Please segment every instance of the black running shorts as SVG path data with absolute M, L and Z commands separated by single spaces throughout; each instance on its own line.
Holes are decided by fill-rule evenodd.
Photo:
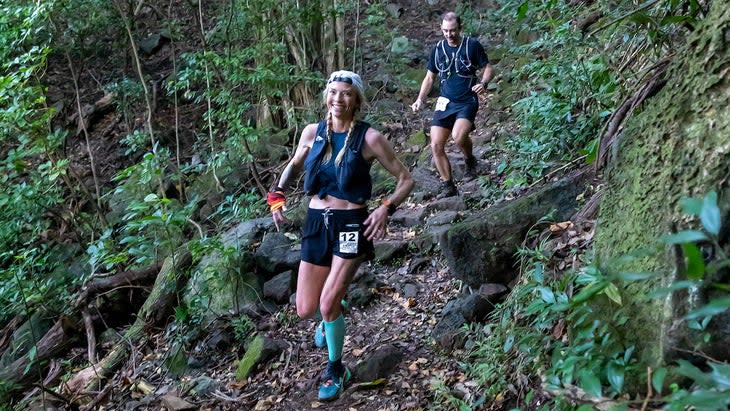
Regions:
M 473 125 L 479 106 L 479 101 L 463 103 L 457 103 L 449 101 L 444 110 L 435 110 L 431 125 L 442 127 L 451 130 L 453 127 L 457 119 L 462 118 L 468 119 Z
M 368 216 L 367 208 L 352 210 L 315 209 L 309 208 L 302 231 L 302 237 L 301 260 L 313 264 L 323 266 L 331 266 L 332 256 L 335 255 L 344 259 L 353 259 L 363 256 L 371 260 L 374 256 L 374 247 L 372 241 L 366 239 L 363 234 L 366 227 L 362 224 Z

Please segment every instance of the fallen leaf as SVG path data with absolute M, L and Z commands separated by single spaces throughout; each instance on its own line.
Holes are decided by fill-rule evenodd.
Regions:
M 356 390 L 360 390 L 376 388 L 384 385 L 387 383 L 387 379 L 383 378 L 379 378 L 368 382 L 359 383 L 352 386 Z
M 553 224 L 549 226 L 550 231 L 554 233 L 558 232 L 563 231 L 573 226 L 573 223 L 570 221 L 566 221 L 554 224 Z

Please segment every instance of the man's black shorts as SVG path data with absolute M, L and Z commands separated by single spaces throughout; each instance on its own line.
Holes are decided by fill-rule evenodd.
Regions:
M 473 125 L 479 106 L 478 100 L 473 102 L 457 103 L 450 101 L 447 105 L 445 110 L 434 111 L 434 115 L 431 125 L 442 127 L 451 130 L 453 127 L 457 119 L 462 118 L 468 119 Z
M 353 259 L 363 256 L 371 260 L 374 256 L 374 247 L 372 241 L 366 239 L 363 233 L 366 227 L 362 224 L 368 216 L 368 212 L 366 208 L 350 210 L 315 209 L 309 208 L 302 231 L 302 237 L 301 260 L 313 264 L 323 266 L 331 266 L 332 256 L 336 255 L 344 259 Z

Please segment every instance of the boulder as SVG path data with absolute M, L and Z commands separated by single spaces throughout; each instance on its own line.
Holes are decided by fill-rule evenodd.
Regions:
M 272 300 L 278 304 L 283 304 L 287 303 L 294 289 L 295 281 L 295 276 L 293 270 L 288 270 L 275 276 L 264 284 L 263 289 L 263 293 L 264 297 Z
M 593 174 L 592 169 L 584 168 L 571 173 L 564 178 L 517 199 L 474 213 L 461 222 L 452 225 L 440 244 L 442 253 L 446 258 L 452 274 L 456 277 L 475 287 L 483 283 L 493 283 L 508 284 L 514 277 L 515 252 L 522 242 L 529 229 L 542 218 L 552 212 L 557 221 L 567 220 L 575 212 L 578 205 L 576 198 L 581 193 Z
M 238 381 L 245 381 L 257 365 L 264 363 L 273 357 L 281 353 L 286 346 L 285 342 L 272 339 L 258 334 L 249 345 L 243 357 L 238 363 L 236 373 L 236 377 Z
M 287 270 L 292 270 L 297 269 L 301 255 L 300 251 L 294 247 L 294 241 L 281 232 L 269 232 L 265 234 L 261 243 L 255 252 L 255 262 L 258 267 L 270 273 L 278 273 Z
M 378 349 L 368 356 L 361 362 L 357 364 L 353 374 L 358 381 L 366 382 L 375 380 L 379 378 L 387 378 L 403 359 L 403 354 L 399 348 L 391 344 Z
M 203 257 L 196 267 L 192 269 L 191 277 L 184 294 L 184 299 L 189 306 L 201 305 L 207 307 L 200 314 L 205 315 L 207 320 L 226 314 L 237 311 L 242 307 L 257 304 L 262 291 L 258 278 L 255 274 L 254 254 L 249 250 L 254 242 L 260 241 L 264 231 L 274 226 L 271 217 L 267 217 L 243 222 L 224 233 L 221 237 L 221 244 L 220 249 Z M 237 252 L 227 252 L 233 248 Z

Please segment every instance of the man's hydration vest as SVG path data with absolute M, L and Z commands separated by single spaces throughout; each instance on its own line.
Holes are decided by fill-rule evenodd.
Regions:
M 328 163 L 322 165 L 322 160 L 326 151 L 327 139 L 325 121 L 320 121 L 317 128 L 315 139 L 304 164 L 305 169 L 304 190 L 307 195 L 317 194 L 320 198 L 324 198 L 329 194 L 356 204 L 365 204 L 372 196 L 372 182 L 370 174 L 371 163 L 367 162 L 361 154 L 366 132 L 371 126 L 365 121 L 358 121 L 352 133 L 341 162 L 338 166 L 333 164 L 339 152 L 333 149 L 332 155 Z
M 470 42 L 476 41 L 468 36 L 464 36 L 455 53 L 450 56 L 446 50 L 446 40 L 442 39 L 437 45 L 435 50 L 434 63 L 442 82 L 448 78 L 452 70 L 461 77 L 469 78 L 473 78 L 478 68 L 473 65 L 469 56 Z

